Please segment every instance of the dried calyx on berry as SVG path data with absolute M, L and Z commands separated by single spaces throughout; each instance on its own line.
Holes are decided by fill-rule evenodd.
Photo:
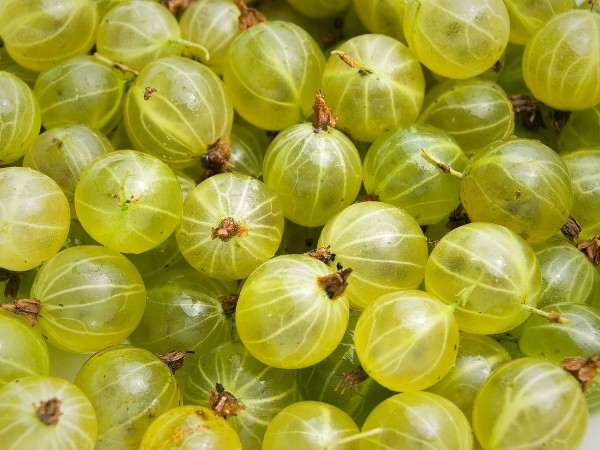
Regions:
M 369 375 L 365 371 L 362 366 L 363 365 L 359 365 L 350 372 L 342 372 L 340 375 L 340 379 L 334 388 L 335 392 L 340 391 L 340 395 L 343 395 L 347 391 L 355 392 L 358 388 L 358 385 L 369 378 Z
M 4 297 L 9 297 L 16 298 L 21 282 L 21 278 L 28 272 L 22 272 L 10 271 L 4 268 L 0 268 L 0 282 L 6 282 L 4 293 Z
M 331 109 L 326 105 L 324 97 L 321 90 L 317 90 L 315 97 L 315 102 L 313 105 L 313 127 L 315 132 L 325 131 L 330 127 L 335 127 L 336 121 L 336 117 Z
M 224 173 L 229 173 L 234 165 L 230 160 L 231 156 L 231 148 L 229 143 L 218 140 L 218 141 L 210 145 L 206 153 L 201 156 L 201 162 L 204 170 L 201 181 L 214 175 Z
M 217 228 L 213 227 L 211 229 L 211 239 L 219 239 L 224 242 L 230 241 L 233 237 L 237 236 L 242 237 L 248 235 L 248 226 L 244 224 L 236 222 L 233 217 L 228 217 L 223 219 Z
M 41 310 L 41 302 L 36 299 L 20 299 L 8 304 L 1 304 L 0 309 L 2 309 L 14 312 L 14 313 L 24 315 L 30 322 L 33 327 L 37 322 L 37 317 Z
M 168 8 L 170 12 L 176 15 L 181 13 L 189 7 L 193 0 L 161 0 L 161 4 Z
M 573 216 L 569 216 L 566 221 L 563 225 L 561 229 L 561 233 L 568 239 L 574 242 L 577 242 L 580 233 L 582 229 L 581 225 L 578 222 Z
M 582 389 L 585 392 L 589 383 L 596 377 L 597 370 L 600 366 L 600 352 L 599 352 L 589 357 L 580 356 L 565 358 L 560 364 L 561 368 L 562 368 L 570 373 L 581 383 Z
M 215 390 L 210 390 L 209 403 L 209 407 L 219 415 L 225 418 L 238 415 L 243 408 L 236 397 L 225 389 L 221 383 L 216 383 Z
M 350 268 L 343 269 L 340 264 L 337 272 L 329 275 L 318 277 L 318 283 L 321 288 L 325 290 L 330 299 L 335 300 L 344 294 L 348 284 L 347 280 L 353 270 Z
M 267 18 L 260 11 L 255 8 L 247 6 L 244 0 L 236 0 L 235 3 L 241 13 L 238 19 L 239 30 L 243 31 L 258 23 L 264 22 Z
M 329 245 L 325 247 L 320 247 L 309 251 L 304 253 L 304 255 L 317 259 L 322 262 L 326 264 L 335 260 L 336 255 L 331 252 Z
M 596 235 L 588 240 L 580 243 L 577 246 L 578 250 L 582 251 L 588 258 L 589 261 L 596 266 L 600 265 L 600 235 Z
M 60 408 L 62 401 L 55 397 L 51 399 L 46 401 L 41 401 L 35 410 L 36 415 L 41 422 L 47 425 L 57 425 L 59 421 L 60 416 L 63 414 Z
M 461 202 L 458 207 L 449 214 L 448 221 L 446 224 L 447 228 L 452 230 L 460 226 L 465 225 L 472 222 L 471 221 L 464 207 Z
M 166 353 L 154 353 L 160 359 L 168 366 L 172 373 L 174 373 L 184 365 L 185 357 L 189 354 L 193 354 L 193 351 L 180 351 L 176 350 Z
M 231 294 L 227 295 L 219 296 L 218 299 L 221 304 L 222 309 L 223 313 L 226 317 L 231 317 L 235 313 L 239 296 L 238 294 Z

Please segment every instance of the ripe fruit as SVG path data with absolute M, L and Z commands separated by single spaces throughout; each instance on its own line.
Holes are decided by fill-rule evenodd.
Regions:
M 253 26 L 241 33 L 231 42 L 223 69 L 223 79 L 231 93 L 236 111 L 243 119 L 256 126 L 269 130 L 281 130 L 296 123 L 302 122 L 310 114 L 314 93 L 320 86 L 320 81 L 325 61 L 321 50 L 311 36 L 304 30 L 291 22 L 281 21 L 267 21 Z
M 531 247 L 512 231 L 499 225 L 488 223 L 472 223 L 456 228 L 443 237 L 433 250 L 426 264 L 425 281 L 426 290 L 450 305 L 456 305 L 456 316 L 460 330 L 478 334 L 492 334 L 507 331 L 517 326 L 528 318 L 531 308 L 536 306 L 540 295 L 542 279 L 539 264 Z
M 520 358 L 510 362 L 495 370 L 480 389 L 475 399 L 473 414 L 473 430 L 484 449 L 497 450 L 518 445 L 527 448 L 537 445 L 548 448 L 558 441 L 561 448 L 577 448 L 584 434 L 588 419 L 588 413 L 584 397 L 579 385 L 572 376 L 559 367 L 548 362 L 530 358 Z
M 4 450 L 19 450 L 27 448 L 38 448 L 41 444 L 46 448 L 58 448 L 66 450 L 91 450 L 95 448 L 98 427 L 94 408 L 84 393 L 77 386 L 66 380 L 51 376 L 33 375 L 19 378 L 5 385 L 0 390 L 0 403 L 2 410 L 0 417 L 0 439 Z
M 89 399 L 95 409 L 98 421 L 98 438 L 95 450 L 111 450 L 115 448 L 137 450 L 147 428 L 159 415 L 179 405 L 180 393 L 173 374 L 166 364 L 155 355 L 145 350 L 128 345 L 116 345 L 108 348 L 91 356 L 78 371 L 74 382 Z
M 30 168 L 16 167 L 0 168 L 0 238 L 0 267 L 12 271 L 25 271 L 36 267 L 57 253 L 63 244 L 69 232 L 70 220 L 69 204 L 62 190 L 50 177 Z
M 523 57 L 523 78 L 534 96 L 549 106 L 561 110 L 581 110 L 594 107 L 600 102 L 600 65 L 596 64 L 600 57 L 600 15 L 591 10 L 573 10 L 557 15 L 536 32 L 526 45 Z
M 188 448 L 196 448 L 238 450 L 242 450 L 242 445 L 236 433 L 226 420 L 207 408 L 193 405 L 186 405 L 173 408 L 160 415 L 147 429 L 140 444 L 140 450 L 174 450 Z
M 167 164 L 148 154 L 131 150 L 122 150 L 107 153 L 98 157 L 83 170 L 79 177 L 75 192 L 75 208 L 79 221 L 93 239 L 114 250 L 125 253 L 141 253 L 149 250 L 164 242 L 175 229 L 181 219 L 183 201 L 179 181 Z
M 415 121 L 423 103 L 425 83 L 422 71 L 417 59 L 404 44 L 388 36 L 376 34 L 364 34 L 347 40 L 332 53 L 328 60 L 323 74 L 322 89 L 328 104 L 336 114 L 338 127 L 348 133 L 357 141 L 372 142 L 386 131 L 409 125 Z
M 275 367 L 289 369 L 307 367 L 322 360 L 334 350 L 342 339 L 348 323 L 349 311 L 348 301 L 343 294 L 349 272 L 334 272 L 319 260 L 303 255 L 283 255 L 271 259 L 259 266 L 246 280 L 241 290 L 236 311 L 236 326 L 240 338 L 250 353 L 259 360 Z
M 467 78 L 479 75 L 492 66 L 500 57 L 508 42 L 510 29 L 508 13 L 502 0 L 463 0 L 459 2 L 451 0 L 410 0 L 406 2 L 403 24 L 405 36 L 409 46 L 416 54 L 421 62 L 438 75 L 451 78 Z
M 457 354 L 459 337 L 458 328 L 454 315 L 454 307 L 446 305 L 432 295 L 421 291 L 409 290 L 386 294 L 369 304 L 358 319 L 355 330 L 354 343 L 357 354 L 366 373 L 383 386 L 398 392 L 418 391 L 430 387 L 442 378 L 451 369 Z

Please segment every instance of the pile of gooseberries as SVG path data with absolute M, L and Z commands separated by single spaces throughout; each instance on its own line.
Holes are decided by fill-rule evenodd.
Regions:
M 0 1 L 0 448 L 9 450 L 38 449 L 370 450 L 375 449 L 577 449 L 591 434 L 590 420 L 600 409 L 600 6 L 596 0 L 92 0 Z

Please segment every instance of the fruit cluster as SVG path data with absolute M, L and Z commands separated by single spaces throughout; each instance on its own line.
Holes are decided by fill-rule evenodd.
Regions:
M 600 8 L 595 1 L 550 0 L 255 0 L 0 0 L 0 376 L 0 446 L 4 449 L 338 449 L 576 449 L 585 434 L 589 413 L 600 407 L 600 242 Z M 90 354 L 72 381 L 49 374 L 69 353 Z

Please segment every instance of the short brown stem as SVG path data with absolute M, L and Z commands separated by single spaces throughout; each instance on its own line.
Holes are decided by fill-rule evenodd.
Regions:
M 440 169 L 445 173 L 449 174 L 461 180 L 465 175 L 464 173 L 454 170 L 449 164 L 445 162 L 440 160 L 434 156 L 425 148 L 421 149 L 423 158 Z
M 571 321 L 563 316 L 563 315 L 555 311 L 547 312 L 538 308 L 533 307 L 527 304 L 523 304 L 522 307 L 525 310 L 538 315 L 544 318 L 552 323 L 567 324 L 571 323 Z
M 373 73 L 373 71 L 360 62 L 355 59 L 351 56 L 344 52 L 339 50 L 335 50 L 330 53 L 333 55 L 337 55 L 340 59 L 343 62 L 351 68 L 357 69 L 358 74 L 362 76 L 366 76 Z
M 125 74 L 129 73 L 136 77 L 138 76 L 139 72 L 136 70 L 124 64 L 117 62 L 113 61 L 97 52 L 93 54 L 94 59 L 111 67 L 120 71 Z

